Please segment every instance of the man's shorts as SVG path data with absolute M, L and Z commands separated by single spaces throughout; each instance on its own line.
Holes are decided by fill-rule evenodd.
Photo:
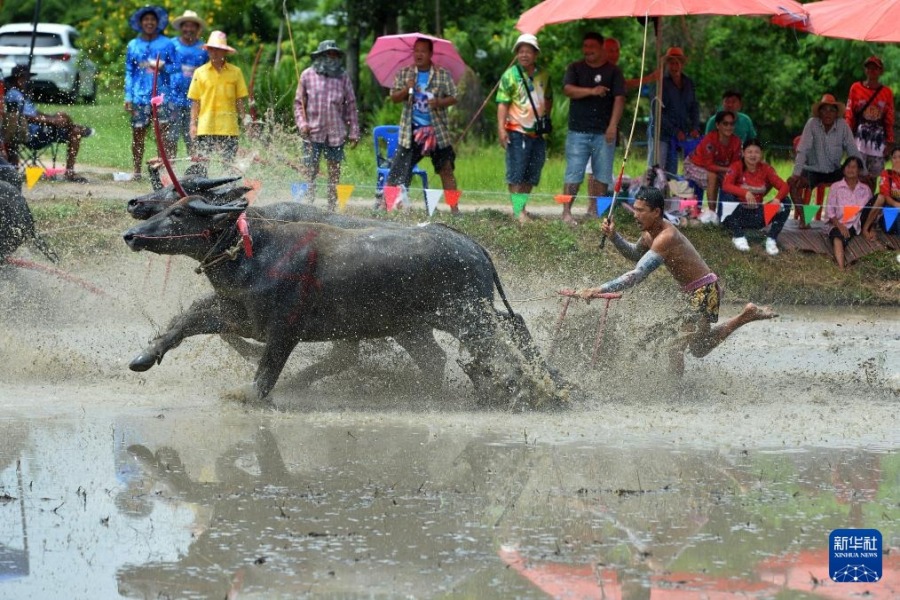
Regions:
M 68 134 L 64 129 L 47 123 L 40 123 L 34 128 L 29 128 L 29 138 L 26 145 L 30 148 L 35 149 L 39 149 L 51 143 L 68 143 Z
M 181 138 L 190 139 L 190 131 L 191 106 L 177 105 L 173 103 L 166 103 L 166 113 L 168 120 L 168 125 L 166 133 L 169 140 L 177 142 Z
M 317 167 L 323 154 L 327 162 L 341 162 L 345 159 L 344 145 L 334 146 L 330 146 L 324 143 L 305 140 L 302 141 L 302 148 L 304 159 L 304 164 L 308 167 Z
M 566 168 L 564 180 L 566 184 L 580 184 L 584 180 L 586 164 L 591 161 L 593 176 L 595 180 L 611 186 L 613 179 L 613 164 L 615 152 L 615 140 L 607 144 L 604 133 L 598 133 L 569 131 L 566 138 Z
M 144 128 L 149 126 L 152 122 L 152 113 L 150 104 L 132 104 L 132 111 L 131 124 L 132 128 Z M 157 106 L 158 117 L 160 123 L 166 123 L 168 120 L 167 110 L 165 108 L 165 104 Z
M 529 136 L 517 131 L 508 131 L 508 137 L 509 141 L 506 150 L 506 183 L 512 185 L 519 185 L 526 184 L 535 186 L 539 184 L 541 172 L 546 159 L 546 141 L 541 137 Z
M 838 227 L 832 227 L 828 234 L 829 240 L 840 239 L 844 248 L 846 248 L 852 239 L 857 235 L 856 231 L 852 228 L 848 228 L 848 236 L 844 237 Z
M 423 157 L 420 144 L 413 143 L 411 149 L 399 145 L 393 158 L 387 180 L 387 185 L 409 185 L 412 175 L 412 167 L 417 164 Z M 448 163 L 452 172 L 455 167 L 455 153 L 451 145 L 442 148 L 438 147 L 433 150 L 430 156 L 435 172 L 440 172 Z
M 236 156 L 238 145 L 238 136 L 208 135 L 198 135 L 196 138 L 196 145 L 197 151 L 201 156 L 206 158 L 215 153 L 220 153 L 224 162 L 229 163 L 233 162 Z

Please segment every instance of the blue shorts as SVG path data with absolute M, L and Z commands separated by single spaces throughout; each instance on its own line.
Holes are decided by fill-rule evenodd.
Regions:
M 131 128 L 144 128 L 149 126 L 152 122 L 152 117 L 151 106 L 148 104 L 137 104 L 133 103 L 132 106 Z M 166 123 L 169 119 L 165 108 L 165 104 L 157 107 L 159 119 L 160 123 Z
M 324 143 L 305 140 L 302 143 L 302 149 L 304 157 L 304 163 L 309 167 L 316 167 L 319 163 L 323 154 L 327 162 L 342 162 L 344 159 L 344 148 L 343 144 L 339 146 L 329 146 Z
M 565 151 L 566 159 L 565 184 L 581 184 L 585 176 L 585 169 L 589 159 L 591 162 L 594 180 L 611 186 L 613 180 L 613 164 L 615 152 L 615 139 L 607 144 L 604 133 L 597 133 L 568 131 Z
M 508 131 L 509 142 L 506 148 L 506 183 L 511 185 L 516 184 L 527 184 L 535 186 L 539 184 L 541 172 L 546 159 L 546 141 L 541 137 L 529 136 L 517 131 Z
M 166 131 L 168 140 L 176 142 L 181 138 L 185 139 L 186 147 L 190 148 L 190 127 L 191 105 L 177 105 L 168 101 L 166 104 L 166 114 L 168 118 L 168 126 Z

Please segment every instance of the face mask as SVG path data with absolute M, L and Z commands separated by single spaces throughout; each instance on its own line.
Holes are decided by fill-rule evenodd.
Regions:
M 345 68 L 343 58 L 333 57 L 323 55 L 313 60 L 313 69 L 319 74 L 328 77 L 339 77 L 343 75 Z

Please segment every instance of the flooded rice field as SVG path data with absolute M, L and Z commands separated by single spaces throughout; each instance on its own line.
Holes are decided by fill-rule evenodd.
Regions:
M 704 360 L 689 359 L 684 379 L 676 382 L 661 366 L 653 316 L 635 296 L 613 306 L 596 367 L 589 362 L 600 305 L 572 307 L 551 361 L 576 386 L 568 412 L 516 414 L 476 407 L 470 385 L 452 359 L 441 392 L 426 396 L 410 357 L 390 340 L 367 342 L 361 365 L 305 388 L 291 377 L 329 349 L 324 343 L 298 348 L 273 393 L 271 407 L 245 406 L 229 399 L 229 391 L 250 382 L 255 368 L 215 336 L 189 339 L 146 374 L 130 372 L 127 363 L 170 318 L 208 288 L 187 261 L 121 253 L 70 269 L 105 294 L 45 274 L 6 266 L 0 272 L 0 598 L 598 598 L 900 598 L 900 315 L 895 308 L 778 308 L 781 318 L 745 326 Z M 828 533 L 839 528 L 875 528 L 884 535 L 883 579 L 874 583 L 835 583 L 828 573 Z M 553 299 L 517 304 L 546 354 L 559 308 Z M 538 297 L 548 291 L 515 280 L 508 284 L 516 298 Z M 453 356 L 452 339 L 438 339 Z M 741 307 L 724 306 L 724 317 Z

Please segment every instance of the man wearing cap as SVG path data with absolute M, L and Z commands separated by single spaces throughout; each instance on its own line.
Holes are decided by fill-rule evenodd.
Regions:
M 757 132 L 751 118 L 746 114 L 741 112 L 742 106 L 742 96 L 740 92 L 735 90 L 726 90 L 722 96 L 722 106 L 721 110 L 734 113 L 736 117 L 734 134 L 740 139 L 742 144 L 751 139 L 755 139 L 758 137 Z M 718 113 L 714 113 L 707 121 L 705 132 L 707 134 L 716 130 L 716 124 L 715 120 Z
M 441 177 L 443 190 L 457 190 L 457 185 L 454 173 L 456 156 L 451 143 L 448 108 L 457 102 L 457 89 L 449 71 L 433 63 L 433 40 L 424 37 L 416 40 L 413 49 L 413 65 L 401 68 L 397 73 L 390 94 L 391 101 L 404 104 L 400 125 L 398 148 L 393 158 L 386 184 L 390 186 L 409 186 L 413 168 L 425 155 L 430 155 L 435 172 Z M 452 205 L 451 213 L 458 214 L 458 205 Z
M 571 201 L 563 204 L 562 220 L 570 225 L 576 223 L 571 213 L 572 204 L 584 177 L 587 163 L 591 161 L 595 187 L 587 192 L 592 197 L 605 196 L 612 182 L 613 163 L 618 126 L 623 113 L 625 101 L 625 80 L 619 68 L 608 62 L 603 46 L 604 37 L 596 32 L 588 32 L 583 37 L 582 51 L 583 60 L 572 63 L 566 69 L 563 92 L 570 98 L 570 106 L 566 147 L 566 168 L 563 194 L 573 197 Z M 589 203 L 587 212 L 588 216 L 596 216 L 596 206 Z
M 177 154 L 179 139 L 183 139 L 189 156 L 194 154 L 193 144 L 190 132 L 191 101 L 187 96 L 193 74 L 196 69 L 209 61 L 209 56 L 199 37 L 205 25 L 196 12 L 187 9 L 183 14 L 172 22 L 173 28 L 179 32 L 179 36 L 173 40 L 175 58 L 170 77 L 169 93 L 166 97 L 168 124 L 166 140 L 166 151 L 170 158 L 174 158 Z
M 154 78 L 157 80 L 157 94 L 169 95 L 169 78 L 175 58 L 173 45 L 170 39 L 161 35 L 168 23 L 168 13 L 159 6 L 148 5 L 138 9 L 129 19 L 129 26 L 140 34 L 128 43 L 125 58 L 125 110 L 131 114 L 132 138 L 133 179 L 140 179 L 146 138 L 152 115 L 151 102 Z M 158 117 L 164 134 L 167 120 L 163 106 L 159 106 Z
M 11 87 L 6 93 L 5 102 L 8 110 L 13 109 L 24 115 L 28 125 L 28 139 L 25 145 L 33 149 L 38 149 L 54 142 L 65 143 L 67 148 L 65 179 L 72 182 L 86 183 L 85 179 L 75 173 L 74 167 L 82 138 L 93 136 L 94 129 L 76 124 L 67 113 L 61 112 L 52 115 L 39 112 L 30 98 L 28 87 L 32 74 L 26 65 L 17 65 L 12 70 L 10 79 Z
M 820 184 L 830 184 L 843 179 L 842 163 L 845 155 L 861 158 L 860 153 L 848 123 L 842 118 L 845 111 L 845 105 L 837 101 L 832 94 L 826 94 L 811 107 L 812 116 L 805 125 L 798 144 L 792 174 L 787 181 L 791 189 L 791 198 L 798 212 L 804 189 L 814 189 Z
M 700 136 L 699 104 L 696 98 L 695 86 L 691 78 L 682 72 L 687 59 L 682 49 L 678 47 L 669 47 L 664 58 L 664 63 L 668 72 L 662 83 L 662 97 L 661 120 L 659 131 L 659 157 L 655 155 L 654 133 L 655 129 L 655 108 L 651 112 L 651 118 L 648 139 L 650 146 L 648 154 L 648 166 L 658 165 L 663 167 L 667 173 L 674 174 L 678 173 L 678 151 L 686 148 L 685 143 L 688 139 L 698 140 Z
M 865 80 L 853 83 L 850 89 L 845 112 L 845 119 L 854 135 L 855 140 L 869 173 L 873 176 L 881 172 L 894 141 L 894 100 L 892 90 L 878 81 L 884 70 L 883 63 L 879 57 L 871 56 L 864 61 Z
M 333 40 L 325 40 L 319 44 L 317 49 L 312 55 L 312 65 L 301 74 L 294 101 L 294 117 L 303 142 L 305 175 L 308 185 L 307 195 L 314 199 L 320 159 L 324 155 L 328 171 L 328 210 L 335 210 L 337 203 L 337 186 L 340 180 L 341 164 L 344 159 L 344 144 L 349 139 L 351 147 L 355 147 L 360 137 L 356 99 L 351 80 L 345 68 L 344 53 Z
M 200 157 L 207 158 L 214 152 L 220 153 L 226 163 L 232 162 L 236 155 L 241 123 L 245 121 L 246 99 L 249 95 L 241 69 L 226 62 L 226 55 L 236 53 L 235 49 L 227 45 L 226 33 L 213 30 L 203 48 L 209 53 L 209 62 L 195 70 L 188 92 L 188 97 L 192 102 L 190 131 Z
M 539 117 L 551 115 L 552 95 L 548 71 L 537 68 L 536 61 L 539 51 L 538 39 L 533 35 L 525 33 L 519 36 L 513 48 L 517 63 L 505 71 L 501 77 L 496 96 L 499 144 L 506 150 L 506 179 L 510 194 L 529 194 L 539 182 L 542 169 L 546 159 L 546 143 L 542 133 L 535 130 Z M 530 220 L 523 204 L 518 208 L 514 202 L 514 211 L 518 209 L 520 223 Z

